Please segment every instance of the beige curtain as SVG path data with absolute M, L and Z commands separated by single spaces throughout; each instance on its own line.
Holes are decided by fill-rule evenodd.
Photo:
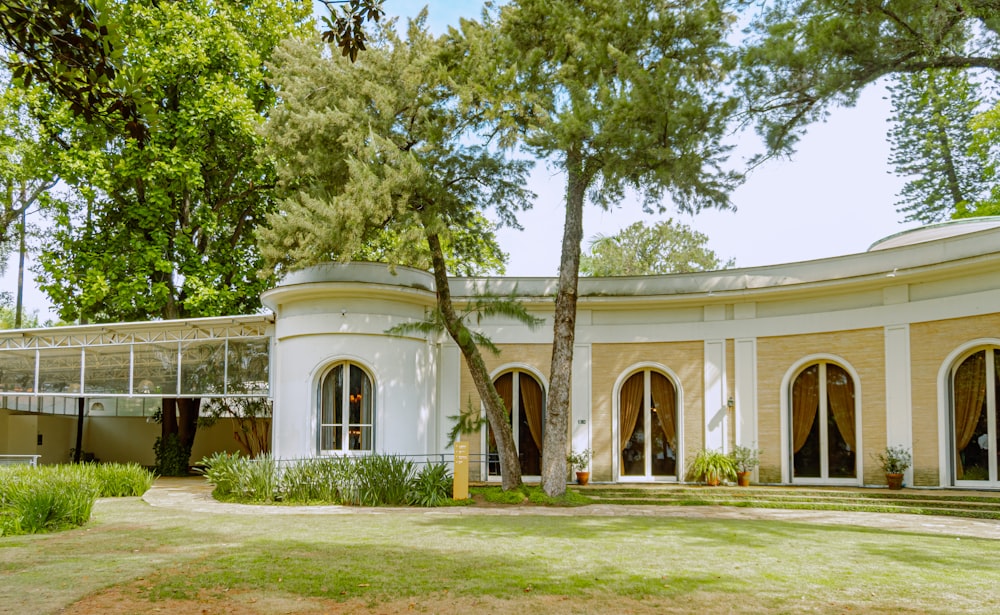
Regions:
M 793 451 L 797 453 L 805 443 L 811 430 L 817 414 L 819 405 L 819 396 L 818 365 L 815 365 L 800 373 L 792 385 L 792 417 Z
M 676 394 L 672 383 L 663 375 L 656 373 L 651 373 L 651 394 L 653 403 L 657 410 L 657 416 L 669 446 L 676 454 Z
M 959 452 L 966 448 L 975 432 L 979 420 L 986 391 L 985 351 L 980 351 L 965 360 L 956 371 L 954 382 L 955 443 L 956 478 L 961 479 L 964 475 L 964 469 Z
M 543 396 L 541 387 L 535 379 L 522 371 L 519 375 L 520 394 L 522 405 L 521 410 L 524 414 L 532 437 L 540 453 L 542 449 L 542 418 Z
M 832 411 L 834 420 L 843 439 L 852 451 L 856 449 L 855 444 L 855 403 L 853 382 L 847 372 L 840 367 L 832 364 L 827 364 L 827 394 L 829 406 Z
M 620 456 L 632 436 L 639 416 L 642 410 L 644 389 L 644 374 L 640 372 L 629 378 L 623 385 L 620 392 L 620 418 L 619 422 L 620 436 Z M 620 468 L 624 467 L 623 456 Z

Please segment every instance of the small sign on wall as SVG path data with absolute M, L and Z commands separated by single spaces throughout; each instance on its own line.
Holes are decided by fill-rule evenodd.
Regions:
M 469 498 L 469 442 L 457 441 L 454 444 L 453 500 L 464 500 Z

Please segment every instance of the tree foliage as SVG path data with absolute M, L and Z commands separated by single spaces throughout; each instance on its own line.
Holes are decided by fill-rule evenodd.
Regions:
M 480 89 L 467 93 L 469 104 L 478 104 L 510 142 L 518 141 L 537 158 L 549 160 L 566 175 L 566 215 L 554 318 L 554 338 L 543 447 L 542 486 L 551 497 L 565 492 L 567 440 L 569 431 L 570 393 L 583 206 L 586 199 L 605 207 L 622 199 L 628 189 L 643 195 L 646 208 L 664 210 L 663 199 L 669 196 L 678 208 L 692 212 L 704 207 L 728 207 L 728 191 L 739 178 L 722 168 L 728 149 L 720 143 L 735 103 L 720 87 L 734 63 L 726 37 L 733 18 L 720 1 L 702 0 L 669 5 L 651 0 L 586 1 L 516 0 L 487 15 L 484 26 L 463 22 L 468 55 L 480 58 Z
M 708 237 L 687 225 L 668 219 L 651 226 L 636 222 L 611 236 L 597 235 L 591 239 L 589 252 L 581 256 L 580 271 L 583 276 L 640 276 L 715 270 L 735 266 L 732 259 L 722 264 L 715 252 L 707 247 Z
M 133 139 L 120 119 L 98 124 L 82 121 L 55 98 L 39 112 L 50 135 L 65 147 L 57 160 L 59 175 L 71 189 L 56 209 L 50 246 L 41 256 L 42 286 L 64 319 L 135 320 L 244 313 L 258 309 L 259 295 L 269 282 L 256 275 L 261 266 L 253 235 L 254 228 L 272 206 L 273 166 L 262 154 L 263 139 L 257 131 L 276 99 L 264 65 L 279 40 L 298 31 L 307 15 L 302 5 L 284 0 L 201 0 L 187 3 L 121 2 L 109 16 L 121 34 L 122 56 L 120 74 L 136 75 L 134 94 L 148 103 L 150 132 L 146 140 Z
M 808 123 L 824 118 L 830 105 L 853 105 L 865 87 L 888 75 L 920 73 L 932 69 L 982 69 L 993 74 L 1000 72 L 1000 7 L 995 0 L 951 0 L 940 2 L 917 0 L 778 0 L 766 3 L 744 2 L 756 11 L 749 27 L 741 84 L 750 111 L 757 119 L 757 126 L 771 153 L 789 153 Z
M 452 265 L 464 273 L 495 270 L 505 261 L 493 234 L 494 226 L 483 214 L 490 209 L 502 223 L 516 225 L 515 212 L 528 206 L 530 194 L 523 186 L 528 163 L 512 161 L 485 145 L 472 145 L 476 118 L 460 111 L 455 91 L 463 70 L 441 40 L 430 36 L 425 28 L 426 12 L 409 24 L 405 41 L 389 25 L 375 29 L 372 44 L 354 64 L 342 55 L 328 56 L 316 41 L 288 41 L 275 56 L 274 70 L 283 101 L 266 126 L 272 150 L 279 160 L 280 205 L 259 233 L 262 252 L 277 273 L 330 260 L 349 261 L 360 257 L 433 270 L 437 295 L 436 322 L 413 324 L 416 328 L 443 326 L 461 349 L 486 410 L 487 417 L 499 440 L 504 488 L 514 488 L 521 482 L 516 452 L 503 403 L 493 387 L 479 351 L 471 314 L 460 314 L 452 302 L 447 274 Z
M 366 43 L 369 39 L 365 27 L 365 21 L 377 23 L 384 17 L 383 0 L 319 0 L 327 7 L 329 14 L 323 17 L 324 28 L 322 35 L 323 41 L 337 44 L 341 49 L 342 55 L 350 58 L 352 62 L 356 61 L 358 53 L 366 49 Z
M 976 210 L 979 203 L 989 196 L 991 186 L 996 182 L 996 165 L 988 150 L 974 147 L 975 135 L 973 120 L 987 105 L 981 90 L 966 72 L 949 69 L 931 69 L 918 73 L 899 75 L 890 89 L 893 110 L 892 125 L 888 135 L 893 148 L 890 160 L 896 173 L 907 180 L 899 196 L 897 207 L 907 221 L 936 222 Z
M 0 93 L 0 256 L 5 256 L 7 250 L 12 248 L 23 215 L 29 208 L 42 202 L 56 181 L 50 161 L 53 151 L 52 143 L 44 138 L 36 123 L 30 115 L 27 100 L 35 96 L 38 91 L 17 89 L 6 85 Z M 1 272 L 4 264 L 0 264 Z
M 139 102 L 134 98 L 120 65 L 123 55 L 119 24 L 111 16 L 118 8 L 116 0 L 1 0 L 0 5 L 0 43 L 9 53 L 4 59 L 16 82 L 27 89 L 34 84 L 42 85 L 58 99 L 66 102 L 73 113 L 89 122 L 109 121 L 121 124 L 132 138 L 144 140 L 148 134 L 148 128 Z

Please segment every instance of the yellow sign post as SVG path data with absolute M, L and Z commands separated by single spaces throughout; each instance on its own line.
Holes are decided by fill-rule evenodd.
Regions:
M 469 498 L 469 442 L 457 441 L 454 444 L 453 498 L 455 500 L 464 500 Z

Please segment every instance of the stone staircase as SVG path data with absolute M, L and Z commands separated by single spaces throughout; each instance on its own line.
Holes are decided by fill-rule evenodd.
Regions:
M 966 491 L 909 488 L 897 491 L 875 488 L 862 488 L 755 486 L 745 488 L 725 486 L 713 487 L 690 485 L 592 485 L 585 487 L 572 487 L 596 503 L 669 506 L 708 505 L 765 508 L 796 509 L 941 515 L 983 519 L 1000 519 L 1000 492 Z

